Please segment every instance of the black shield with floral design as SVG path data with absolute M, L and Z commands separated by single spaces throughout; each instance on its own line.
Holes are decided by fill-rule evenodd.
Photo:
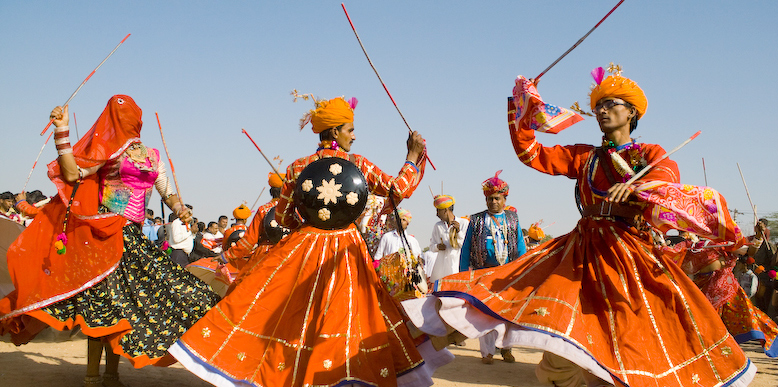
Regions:
M 364 174 L 350 161 L 335 157 L 318 159 L 306 166 L 297 178 L 295 192 L 295 203 L 300 214 L 307 223 L 319 228 L 328 230 L 345 228 L 359 217 L 365 208 L 369 191 Z

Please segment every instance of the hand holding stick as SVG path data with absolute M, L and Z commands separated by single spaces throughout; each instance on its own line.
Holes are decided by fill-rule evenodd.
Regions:
M 75 96 L 91 77 L 113 54 L 127 39 L 131 34 L 127 34 L 119 43 L 108 55 L 82 82 L 62 106 L 66 106 Z M 52 124 L 53 120 L 50 120 L 44 129 L 40 134 L 42 137 L 45 133 Z
M 625 183 L 619 183 L 614 185 L 608 189 L 608 196 L 605 201 L 614 202 L 624 202 L 634 189 L 631 185 L 654 167 L 674 153 L 686 145 L 699 135 L 702 131 L 697 131 L 696 133 L 679 145 L 670 151 L 666 153 L 661 157 L 645 167 Z
M 344 3 L 341 3 L 342 7 L 347 18 L 354 33 L 363 52 L 371 67 L 374 71 L 385 91 L 389 97 L 399 114 L 403 121 L 407 127 L 410 134 L 414 133 L 392 96 L 382 79 L 376 68 L 373 64 L 370 58 L 367 53 L 365 48 L 345 7 Z M 429 162 L 434 171 L 436 168 L 427 154 L 427 162 Z M 426 154 L 426 144 L 424 148 Z
M 611 9 L 599 22 L 582 37 L 571 47 L 550 65 L 537 76 L 531 80 L 536 85 L 541 77 L 554 66 L 573 50 L 597 28 L 624 2 L 624 0 L 620 0 L 618 4 Z
M 171 171 L 176 189 L 176 194 L 178 199 L 181 206 L 181 212 L 185 212 L 189 209 L 185 206 L 181 197 L 180 190 L 176 175 L 174 166 L 170 157 L 169 153 L 161 126 L 160 120 L 157 112 L 155 112 L 156 117 L 158 124 L 163 145 L 165 151 L 170 165 Z M 189 229 L 189 225 L 187 221 L 186 223 L 187 229 Z M 180 213 L 175 215 L 180 217 Z

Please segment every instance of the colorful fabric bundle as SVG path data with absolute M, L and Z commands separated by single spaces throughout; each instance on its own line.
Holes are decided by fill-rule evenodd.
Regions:
M 518 76 L 513 91 L 513 100 L 516 109 L 515 118 L 520 121 L 524 116 L 530 117 L 530 128 L 537 131 L 551 133 L 555 134 L 584 119 L 576 113 L 564 108 L 549 104 L 544 103 L 538 93 L 535 85 L 523 76 Z
M 438 195 L 434 197 L 434 201 L 433 203 L 435 208 L 438 209 L 445 209 L 450 207 L 454 205 L 455 201 L 454 197 L 447 195 Z

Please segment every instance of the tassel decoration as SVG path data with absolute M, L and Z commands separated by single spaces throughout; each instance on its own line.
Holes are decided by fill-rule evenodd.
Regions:
M 58 235 L 57 238 L 56 242 L 54 244 L 56 251 L 58 255 L 62 255 L 66 253 L 66 251 L 67 237 L 64 232 Z

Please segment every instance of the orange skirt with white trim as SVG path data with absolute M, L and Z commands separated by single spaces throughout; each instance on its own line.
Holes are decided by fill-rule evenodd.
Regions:
M 427 299 L 407 301 L 403 303 L 411 319 L 421 330 L 431 334 L 441 330 L 441 320 L 469 337 L 479 336 L 495 329 L 499 334 L 498 347 L 526 346 L 539 348 L 567 358 L 599 377 L 618 385 L 647 386 L 698 386 L 747 385 L 756 370 L 721 321 L 717 312 L 682 270 L 668 259 L 655 253 L 651 244 L 620 223 L 604 219 L 583 218 L 572 232 L 537 247 L 513 262 L 497 267 L 454 274 L 440 280 L 434 296 Z
M 219 385 L 244 383 L 257 386 L 300 386 L 304 385 L 333 386 L 356 383 L 379 386 L 396 386 L 399 377 L 423 367 L 424 362 L 406 326 L 406 321 L 398 303 L 388 294 L 373 268 L 363 240 L 354 225 L 346 229 L 328 231 L 306 226 L 288 236 L 266 254 L 237 287 L 189 330 L 171 351 L 186 367 L 208 381 Z

